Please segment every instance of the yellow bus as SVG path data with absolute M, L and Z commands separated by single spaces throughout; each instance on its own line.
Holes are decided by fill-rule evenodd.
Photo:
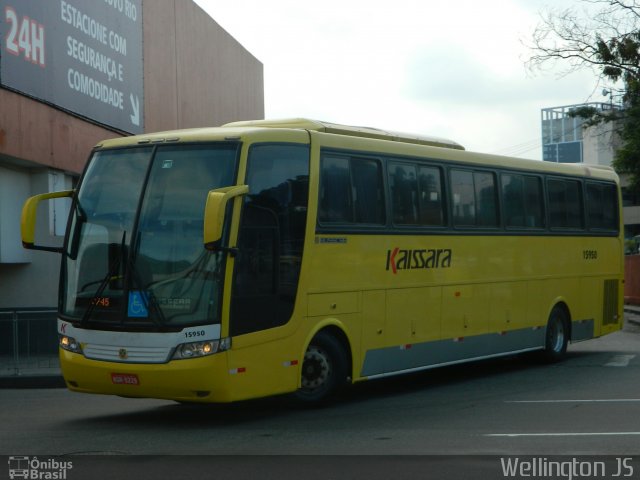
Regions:
M 611 168 L 558 164 L 471 153 L 453 141 L 300 119 L 289 120 L 237 122 L 220 127 L 174 131 L 108 140 L 95 146 L 76 190 L 38 195 L 25 202 L 21 230 L 25 247 L 57 251 L 62 254 L 58 329 L 61 369 L 69 390 L 82 392 L 168 399 L 184 402 L 228 402 L 290 392 L 307 401 L 324 401 L 345 384 L 470 361 L 539 350 L 549 361 L 563 358 L 568 344 L 617 331 L 622 325 L 623 239 L 618 178 Z M 37 203 L 59 197 L 73 199 L 63 248 L 34 244 Z

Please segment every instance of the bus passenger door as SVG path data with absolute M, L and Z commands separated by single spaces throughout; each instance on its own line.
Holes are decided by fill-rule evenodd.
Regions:
M 277 318 L 279 289 L 278 280 L 279 274 L 278 269 L 279 247 L 278 221 L 271 210 L 248 204 L 244 207 L 238 240 L 238 252 L 236 256 L 231 309 L 232 315 L 231 332 L 232 336 L 268 328 L 278 324 Z
M 231 297 L 230 324 L 230 335 L 235 336 L 269 329 L 288 323 L 293 313 L 302 259 L 308 199 L 308 146 L 299 144 L 260 144 L 250 148 L 245 183 L 249 185 L 249 194 L 244 197 L 238 237 L 238 252 L 236 257 Z

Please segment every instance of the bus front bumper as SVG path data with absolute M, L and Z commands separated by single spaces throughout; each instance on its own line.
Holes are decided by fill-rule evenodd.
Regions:
M 73 391 L 87 393 L 115 395 L 127 397 L 152 398 L 165 399 L 186 402 L 198 402 L 225 403 L 233 400 L 230 391 L 227 355 L 224 352 L 200 358 L 176 360 L 161 364 L 119 363 L 87 359 L 83 355 L 60 349 L 59 354 L 62 373 L 68 388 Z

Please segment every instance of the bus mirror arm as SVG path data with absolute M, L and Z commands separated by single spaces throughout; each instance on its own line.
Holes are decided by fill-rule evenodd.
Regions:
M 220 251 L 228 254 L 232 257 L 236 257 L 240 250 L 236 247 L 228 247 L 220 245 L 221 242 L 215 242 L 213 243 L 205 244 L 205 248 L 210 251 L 216 252 Z
M 35 245 L 35 235 L 37 207 L 41 201 L 50 200 L 58 198 L 74 197 L 74 190 L 65 190 L 67 191 L 52 192 L 33 196 L 27 199 L 23 206 L 21 217 L 21 236 L 23 247 L 27 249 L 47 251 L 60 253 L 64 250 L 60 247 L 41 246 Z
M 232 254 L 238 253 L 236 248 L 223 246 L 221 244 L 222 234 L 225 221 L 225 216 L 228 203 L 230 200 L 246 194 L 250 191 L 248 185 L 236 185 L 238 186 L 225 187 L 209 191 L 205 208 L 204 221 L 204 244 L 206 249 L 213 250 L 224 250 Z

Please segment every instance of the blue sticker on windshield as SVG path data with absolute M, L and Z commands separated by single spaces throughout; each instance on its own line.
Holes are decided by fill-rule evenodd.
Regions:
M 148 302 L 148 298 L 146 294 L 142 292 L 138 291 L 132 291 L 129 293 L 128 310 L 128 316 L 131 317 L 144 318 L 148 317 L 148 312 L 147 308 Z

